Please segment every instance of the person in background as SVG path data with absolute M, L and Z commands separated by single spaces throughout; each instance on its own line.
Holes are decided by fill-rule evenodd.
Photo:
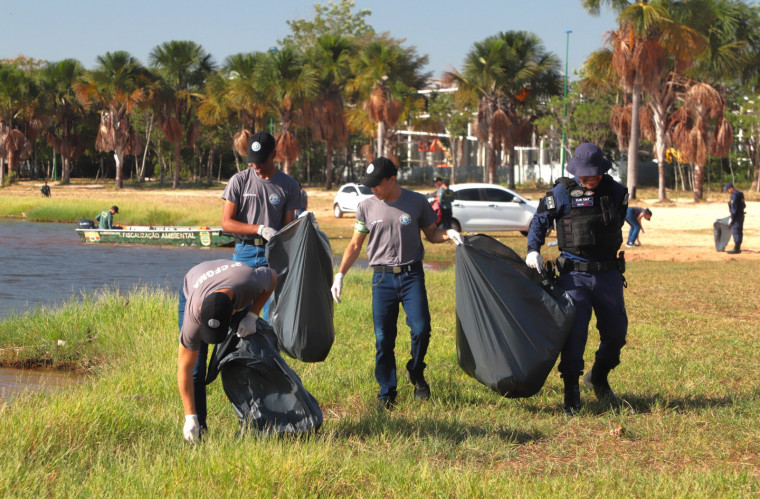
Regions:
M 583 143 L 578 146 L 566 169 L 574 178 L 560 178 L 554 188 L 542 198 L 530 225 L 526 265 L 540 271 L 542 264 L 540 249 L 550 228 L 556 223 L 558 245 L 561 252 L 556 264 L 560 274 L 558 283 L 570 296 L 576 308 L 576 315 L 572 328 L 562 349 L 558 369 L 564 383 L 564 413 L 572 416 L 580 410 L 579 378 L 584 370 L 584 355 L 592 309 L 596 316 L 600 339 L 593 366 L 583 377 L 584 384 L 592 389 L 599 400 L 616 406 L 620 401 L 609 385 L 607 374 L 620 363 L 620 352 L 626 341 L 628 323 L 623 292 L 625 283 L 623 253 L 618 257 L 617 252 L 622 244 L 622 229 L 627 211 L 628 199 L 627 189 L 605 173 L 611 168 L 611 162 L 604 157 L 600 148 L 593 144 Z
M 439 195 L 438 199 L 441 212 L 441 227 L 444 231 L 450 229 L 452 220 L 453 212 L 452 204 L 455 198 L 454 193 L 449 187 L 449 184 L 447 180 L 443 180 L 441 187 L 439 190 Z
M 629 207 L 626 214 L 625 220 L 630 226 L 626 246 L 630 248 L 631 247 L 640 246 L 640 242 L 637 242 L 639 232 L 644 232 L 641 223 L 642 219 L 651 220 L 652 213 L 651 210 L 639 207 Z
M 746 205 L 743 193 L 735 188 L 733 184 L 730 183 L 725 185 L 724 190 L 731 196 L 728 204 L 730 213 L 730 220 L 729 224 L 734 241 L 734 248 L 726 253 L 733 254 L 737 254 L 741 253 L 741 246 L 743 239 L 743 226 L 744 222 Z
M 113 216 L 119 213 L 119 207 L 114 205 L 109 210 L 103 210 L 100 214 L 95 217 L 95 221 L 98 222 L 98 229 L 114 229 L 113 220 Z
M 209 344 L 221 343 L 227 336 L 232 319 L 235 314 L 242 315 L 237 331 L 238 336 L 243 337 L 255 333 L 258 314 L 274 289 L 277 276 L 274 270 L 267 268 L 254 269 L 242 263 L 228 260 L 216 260 L 201 263 L 189 270 L 179 291 L 178 322 L 180 333 L 177 366 L 177 381 L 185 416 L 183 435 L 186 440 L 192 442 L 199 439 L 202 431 L 207 431 L 206 380 L 206 361 Z
M 379 156 L 368 166 L 362 184 L 372 189 L 374 196 L 359 203 L 353 235 L 344 253 L 331 290 L 334 300 L 340 304 L 344 277 L 359 255 L 365 240 L 369 236 L 367 252 L 370 265 L 374 271 L 372 282 L 372 305 L 376 347 L 375 376 L 380 388 L 378 395 L 378 409 L 392 409 L 396 402 L 397 392 L 397 379 L 395 349 L 399 304 L 403 305 L 411 335 L 411 358 L 406 365 L 408 379 L 414 386 L 415 399 L 424 400 L 430 398 L 430 388 L 424 376 L 425 358 L 430 339 L 431 322 L 422 261 L 424 249 L 420 235 L 421 230 L 432 244 L 452 240 L 457 244 L 463 244 L 462 235 L 451 229 L 446 231 L 436 228 L 436 216 L 426 196 L 403 188 L 397 182 L 397 169 L 390 159 Z
M 42 195 L 46 197 L 50 197 L 51 195 L 51 191 L 47 181 L 46 180 L 44 184 L 41 188 L 41 191 Z
M 296 211 L 296 217 L 300 217 L 302 214 L 308 210 L 308 195 L 304 188 L 303 188 L 300 183 L 298 185 L 300 190 L 302 205 L 302 207 Z

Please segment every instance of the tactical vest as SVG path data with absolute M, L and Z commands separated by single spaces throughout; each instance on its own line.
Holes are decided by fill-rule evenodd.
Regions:
M 587 259 L 596 260 L 608 258 L 614 258 L 623 241 L 622 237 L 621 222 L 625 215 L 625 200 L 623 206 L 616 205 L 611 184 L 612 179 L 605 174 L 594 192 L 590 191 L 569 178 L 563 177 L 556 181 L 567 189 L 570 209 L 564 216 L 556 221 L 558 247 L 562 250 Z

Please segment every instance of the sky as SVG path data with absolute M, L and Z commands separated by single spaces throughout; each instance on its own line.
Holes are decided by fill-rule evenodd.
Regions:
M 267 2 L 251 0 L 185 0 L 181 1 L 147 0 L 114 1 L 110 0 L 0 0 L 0 59 L 14 58 L 19 55 L 50 61 L 72 58 L 78 59 L 88 70 L 96 66 L 96 56 L 123 49 L 146 64 L 152 48 L 171 40 L 191 40 L 199 44 L 221 65 L 228 55 L 244 52 L 266 51 L 291 32 L 285 21 L 297 19 L 314 19 L 314 3 L 326 4 L 328 0 L 276 0 Z M 356 0 L 356 9 L 370 9 L 373 13 L 365 20 L 378 32 L 388 32 L 395 38 L 404 40 L 404 46 L 415 46 L 419 55 L 428 55 L 429 63 L 425 69 L 438 78 L 445 70 L 459 69 L 474 43 L 503 31 L 518 30 L 531 31 L 540 37 L 546 50 L 554 53 L 561 62 L 562 74 L 566 63 L 571 80 L 591 52 L 603 47 L 605 33 L 615 27 L 615 14 L 604 9 L 599 17 L 592 17 L 582 9 L 580 0 Z

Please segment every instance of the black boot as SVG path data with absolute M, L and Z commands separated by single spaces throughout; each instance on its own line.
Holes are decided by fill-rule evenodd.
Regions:
M 726 252 L 729 254 L 737 254 L 741 253 L 741 244 L 735 244 L 733 249 L 729 251 Z
M 609 385 L 607 377 L 611 369 L 609 368 L 603 368 L 595 364 L 593 368 L 582 377 L 585 385 L 593 390 L 598 400 L 602 402 L 606 402 L 616 406 L 620 401 Z
M 580 395 L 579 382 L 577 377 L 572 377 L 570 378 L 563 378 L 564 384 L 564 403 L 563 410 L 567 416 L 572 416 L 580 411 Z

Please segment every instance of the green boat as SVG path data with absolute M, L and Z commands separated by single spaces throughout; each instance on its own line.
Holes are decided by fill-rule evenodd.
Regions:
M 89 243 L 161 245 L 195 247 L 234 247 L 235 239 L 234 235 L 223 231 L 220 227 L 138 226 L 126 226 L 121 229 L 75 228 L 82 242 Z

